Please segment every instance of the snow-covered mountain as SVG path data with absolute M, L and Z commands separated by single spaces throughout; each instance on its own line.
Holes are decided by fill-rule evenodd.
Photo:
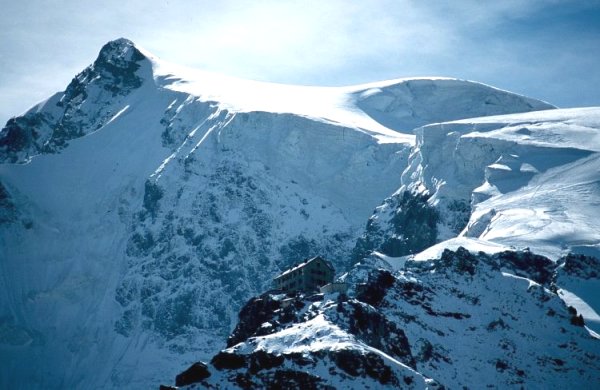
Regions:
M 485 247 L 527 246 L 556 260 L 568 251 L 591 254 L 596 242 L 594 211 L 571 217 L 579 205 L 594 202 L 594 155 L 598 126 L 598 109 L 536 111 L 554 108 L 549 104 L 473 82 L 446 78 L 402 79 L 350 87 L 303 87 L 253 82 L 175 66 L 158 59 L 123 38 L 104 45 L 96 61 L 73 79 L 65 90 L 8 122 L 0 134 L 0 319 L 0 386 L 22 388 L 145 388 L 174 377 L 186 363 L 208 359 L 225 346 L 225 339 L 237 323 L 237 313 L 249 298 L 269 289 L 271 277 L 296 261 L 319 253 L 332 261 L 340 273 L 375 250 L 391 256 L 410 255 L 458 234 L 465 243 L 486 242 Z M 511 234 L 504 226 L 516 226 L 519 208 L 508 199 L 519 191 L 538 201 L 537 213 L 543 216 L 554 195 L 577 187 L 576 196 L 568 196 L 562 232 L 578 228 L 558 242 L 547 231 L 543 239 L 504 240 Z M 566 274 L 561 296 L 587 303 L 573 278 Z M 467 118 L 514 113 L 525 113 L 486 120 Z M 568 175 L 572 185 L 556 188 L 562 175 Z M 598 276 L 591 275 L 585 291 L 593 291 Z M 413 373 L 414 383 L 426 383 L 421 374 Z M 537 179 L 542 191 L 531 190 Z

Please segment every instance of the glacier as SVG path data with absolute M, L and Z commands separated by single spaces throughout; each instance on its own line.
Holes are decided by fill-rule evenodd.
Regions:
M 95 62 L 76 76 L 66 89 L 8 122 L 0 134 L 0 356 L 5 363 L 0 369 L 0 386 L 22 388 L 145 388 L 174 377 L 186 364 L 207 359 L 223 347 L 245 301 L 269 288 L 271 277 L 297 261 L 317 253 L 329 258 L 341 273 L 364 255 L 355 248 L 362 237 L 373 237 L 366 249 L 397 257 L 378 245 L 402 234 L 407 225 L 392 226 L 398 205 L 392 201 L 408 191 L 425 195 L 424 203 L 439 215 L 431 243 L 443 250 L 455 239 L 464 244 L 483 242 L 476 247 L 529 248 L 555 260 L 569 252 L 597 255 L 597 165 L 599 108 L 558 110 L 550 104 L 474 82 L 448 78 L 399 79 L 347 87 L 307 87 L 254 82 L 177 66 L 161 60 L 124 38 L 105 44 Z M 596 278 L 584 289 L 576 282 L 564 282 L 564 295 L 589 304 L 587 319 L 599 310 L 593 294 Z M 403 255 L 417 256 L 423 248 L 410 247 Z

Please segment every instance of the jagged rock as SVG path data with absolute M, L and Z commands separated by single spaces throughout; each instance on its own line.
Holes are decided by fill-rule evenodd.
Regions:
M 229 348 L 218 353 L 211 359 L 211 366 L 216 370 L 206 382 L 206 386 L 228 383 L 243 388 L 279 388 L 278 386 L 303 386 L 302 388 L 321 388 L 330 389 L 338 386 L 340 380 L 352 387 L 360 384 L 396 387 L 400 384 L 417 388 L 425 380 L 408 367 L 416 368 L 416 363 L 404 332 L 372 306 L 340 293 L 335 300 L 329 300 L 321 294 L 305 296 L 302 292 L 288 295 L 273 291 L 250 300 L 240 311 L 240 322 L 228 340 Z M 270 336 L 279 337 L 280 332 L 295 332 L 294 328 L 314 321 L 315 331 L 306 330 L 309 342 L 338 337 L 354 340 L 343 348 L 306 349 L 301 352 L 286 351 L 287 346 L 278 342 L 274 352 L 271 347 L 261 347 L 258 343 Z M 383 272 L 372 279 L 373 283 L 388 283 L 393 276 Z M 326 365 L 330 378 L 306 373 Z M 324 343 L 334 346 L 339 344 L 332 340 Z M 365 349 L 365 345 L 370 346 L 371 350 Z M 278 352 L 277 348 L 285 348 Z
M 569 306 L 568 309 L 569 313 L 571 314 L 570 323 L 576 326 L 584 327 L 585 323 L 583 317 L 580 313 L 578 316 L 577 310 L 572 306 Z
M 244 356 L 236 354 L 231 352 L 221 351 L 211 359 L 211 364 L 219 370 L 229 369 L 230 370 L 235 370 L 244 367 L 246 364 L 246 360 Z
M 276 355 L 260 350 L 250 355 L 248 367 L 250 373 L 254 374 L 262 370 L 268 370 L 277 367 L 281 366 L 284 362 L 285 358 L 281 355 Z
M 447 268 L 451 268 L 455 271 L 460 274 L 467 274 L 473 276 L 476 271 L 477 265 L 480 261 L 476 257 L 463 247 L 459 247 L 456 251 L 444 250 L 440 259 L 443 266 Z
M 584 279 L 596 279 L 600 278 L 600 260 L 594 257 L 577 254 L 568 254 L 568 255 L 558 260 L 558 264 L 563 264 L 562 272 L 568 275 L 575 276 Z
M 465 386 L 470 387 L 491 384 L 523 385 L 532 381 L 551 385 L 577 383 L 584 386 L 597 380 L 597 371 L 600 366 L 600 343 L 588 334 L 575 310 L 567 308 L 552 286 L 552 273 L 556 266 L 544 257 L 525 252 L 502 252 L 497 255 L 473 254 L 462 247 L 455 251 L 445 250 L 438 259 L 429 261 L 407 261 L 406 270 L 394 275 L 397 280 L 386 292 L 380 307 L 383 314 L 401 327 L 417 357 L 417 370 L 451 388 Z M 564 362 L 559 376 L 554 369 L 557 365 L 547 363 L 549 355 Z M 487 340 L 484 347 L 475 340 Z M 565 380 L 563 375 L 570 375 L 571 380 Z M 568 349 L 556 345 L 572 345 Z
M 176 376 L 176 386 L 185 386 L 191 384 L 200 382 L 207 378 L 211 375 L 208 369 L 207 365 L 201 362 L 196 362 L 185 371 Z
M 15 221 L 17 217 L 17 210 L 15 205 L 10 195 L 0 180 L 0 225 L 6 223 L 10 223 Z
M 567 308 L 554 290 L 550 290 L 552 264 L 546 258 L 526 252 L 503 252 L 496 255 L 474 254 L 462 247 L 455 251 L 445 250 L 437 260 L 407 262 L 406 270 L 395 273 L 382 270 L 373 270 L 366 284 L 359 289 L 356 299 L 341 294 L 317 299 L 298 294 L 292 296 L 271 292 L 250 300 L 240 313 L 240 323 L 230 338 L 230 348 L 220 352 L 212 359 L 212 365 L 220 374 L 207 382 L 207 386 L 229 383 L 242 388 L 257 388 L 299 383 L 312 389 L 329 386 L 360 387 L 471 387 L 503 384 L 510 387 L 516 385 L 566 383 L 562 375 L 570 375 L 570 382 L 584 385 L 595 383 L 600 365 L 600 343 L 589 335 L 583 325 L 583 319 L 573 307 Z M 286 309 L 288 322 L 279 321 Z M 269 332 L 261 334 L 263 327 Z M 291 382 L 281 382 L 285 378 Z
M 74 77 L 63 93 L 56 94 L 51 98 L 35 107 L 20 117 L 11 118 L 0 132 L 0 162 L 21 163 L 40 153 L 55 153 L 65 148 L 70 140 L 82 137 L 99 129 L 120 109 L 120 101 L 133 91 L 141 87 L 145 78 L 149 76 L 149 63 L 145 63 L 145 68 L 141 70 L 143 62 L 146 58 L 134 45 L 130 40 L 119 39 L 108 43 L 103 47 L 94 63 Z
M 361 353 L 357 351 L 347 349 L 343 349 L 330 353 L 331 358 L 339 368 L 348 374 L 355 377 L 359 376 L 363 377 L 368 376 L 377 381 L 383 385 L 390 384 L 396 386 L 400 385 L 398 379 L 393 373 L 389 366 L 385 364 L 383 360 L 380 356 L 373 353 Z
M 414 269 L 425 267 L 430 267 L 433 269 L 451 268 L 462 274 L 474 275 L 480 261 L 495 270 L 503 269 L 511 272 L 518 276 L 525 277 L 543 285 L 548 286 L 553 282 L 554 274 L 558 265 L 546 257 L 532 253 L 528 250 L 520 251 L 505 251 L 492 255 L 481 252 L 476 254 L 472 253 L 463 247 L 460 247 L 453 251 L 446 249 L 442 254 L 440 260 L 432 263 L 419 264 L 418 262 L 408 262 L 408 268 L 414 267 Z
M 154 182 L 146 179 L 144 191 L 143 206 L 146 211 L 154 218 L 156 217 L 159 207 L 159 200 L 163 197 L 164 191 Z
M 434 244 L 437 238 L 437 223 L 439 219 L 438 211 L 428 203 L 429 197 L 428 193 L 420 193 L 412 191 L 400 191 L 390 197 L 385 199 L 382 205 L 378 206 L 368 222 L 364 234 L 358 239 L 352 255 L 354 264 L 365 257 L 372 251 L 377 251 L 389 256 L 396 257 L 417 253 Z
M 295 312 L 305 306 L 299 295 L 291 294 L 290 295 L 280 294 L 275 300 L 273 294 L 264 294 L 257 298 L 252 298 L 241 310 L 239 314 L 239 321 L 234 330 L 227 340 L 227 347 L 231 347 L 245 340 L 254 335 L 258 336 L 268 334 L 273 331 L 273 328 L 267 327 L 262 327 L 263 324 L 273 322 L 279 324 L 284 324 L 296 320 Z M 286 299 L 286 307 L 282 308 L 282 299 Z
M 361 291 L 357 291 L 357 299 L 376 307 L 380 305 L 383 298 L 386 292 L 394 283 L 395 279 L 389 271 L 379 270 L 369 276 L 369 281 L 363 286 L 361 286 Z
M 373 307 L 356 300 L 351 299 L 346 301 L 339 301 L 335 311 L 331 310 L 326 312 L 326 318 L 327 318 L 366 344 L 382 351 L 395 358 L 410 367 L 415 368 L 415 361 L 411 351 L 409 343 L 404 332 Z
M 552 281 L 553 276 L 556 268 L 556 263 L 546 257 L 535 254 L 529 251 L 505 251 L 492 256 L 492 258 L 498 261 L 500 267 L 509 269 L 517 275 L 529 278 L 543 285 L 549 285 Z
M 335 387 L 324 384 L 321 378 L 306 372 L 295 370 L 276 370 L 267 380 L 267 388 L 274 389 L 312 389 L 333 390 Z

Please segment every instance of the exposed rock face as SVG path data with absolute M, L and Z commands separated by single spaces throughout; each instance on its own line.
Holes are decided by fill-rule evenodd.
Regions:
M 283 299 L 281 295 L 264 294 L 260 297 L 251 299 L 245 307 L 241 309 L 238 325 L 228 340 L 227 346 L 232 347 L 252 337 L 259 337 L 275 333 L 294 324 L 312 319 L 319 314 L 323 314 L 326 319 L 366 344 L 374 347 L 396 358 L 409 366 L 414 366 L 414 360 L 411 354 L 409 345 L 403 332 L 391 323 L 372 306 L 355 299 L 349 299 L 343 295 L 338 297 L 334 305 L 332 301 L 324 310 L 316 310 L 314 303 L 318 302 L 320 307 L 324 298 L 322 294 L 318 294 L 307 297 L 300 293 L 287 295 Z M 385 277 L 394 278 L 391 274 L 382 273 L 382 277 L 373 279 L 368 285 L 369 292 L 385 282 Z
M 239 316 L 239 322 L 227 341 L 227 347 L 231 347 L 254 336 L 261 336 L 272 333 L 280 326 L 298 321 L 297 313 L 307 305 L 300 294 L 291 294 L 285 295 L 285 307 L 282 307 L 282 299 L 274 299 L 274 296 L 270 294 L 264 294 L 259 297 L 251 299 L 241 310 Z M 271 324 L 276 326 L 261 326 L 267 323 Z
M 517 276 L 523 276 L 549 288 L 553 280 L 556 269 L 556 263 L 543 256 L 537 255 L 527 250 L 518 252 L 510 251 L 502 252 L 492 257 L 498 262 L 500 267 L 508 269 Z
M 418 371 L 451 388 L 466 386 L 471 387 L 529 385 L 567 386 L 575 384 L 585 387 L 598 380 L 600 364 L 600 341 L 594 338 L 583 328 L 575 324 L 573 313 L 560 298 L 553 283 L 553 276 L 556 266 L 548 259 L 526 252 L 503 252 L 496 255 L 474 254 L 461 248 L 454 252 L 446 250 L 439 259 L 428 262 L 407 262 L 405 270 L 396 275 L 397 281 L 387 294 L 381 305 L 382 311 L 403 329 L 416 356 Z
M 583 279 L 600 279 L 600 261 L 594 257 L 582 255 L 570 254 L 559 260 L 558 264 L 562 264 L 561 273 Z
M 393 286 L 395 282 L 395 278 L 390 272 L 383 270 L 376 270 L 369 275 L 368 283 L 366 283 L 361 291 L 357 292 L 357 299 L 378 308 L 381 303 L 388 289 Z
M 0 133 L 0 162 L 20 163 L 28 161 L 33 156 L 43 153 L 56 153 L 67 146 L 68 141 L 91 133 L 99 129 L 113 116 L 117 114 L 124 97 L 142 86 L 144 80 L 151 76 L 150 65 L 145 56 L 129 41 L 124 38 L 107 43 L 101 50 L 95 62 L 76 76 L 62 93 L 57 94 L 32 109 L 22 116 L 10 119 Z
M 404 190 L 400 191 L 385 199 L 382 205 L 378 206 L 368 222 L 364 233 L 358 240 L 353 252 L 353 261 L 357 262 L 366 256 L 372 251 L 377 251 L 389 256 L 396 257 L 417 253 L 436 243 L 438 234 L 437 225 L 439 218 L 439 212 L 428 203 L 429 196 L 425 193 Z
M 358 300 L 335 294 L 333 300 L 321 294 L 312 295 L 267 293 L 249 301 L 241 311 L 238 325 L 228 340 L 229 348 L 218 353 L 210 362 L 211 378 L 197 381 L 206 386 L 228 383 L 243 388 L 276 388 L 281 385 L 305 388 L 328 388 L 372 386 L 422 388 L 425 383 L 435 385 L 413 371 L 416 363 L 404 332 L 372 306 Z M 276 342 L 268 351 L 260 345 L 262 340 L 277 339 L 288 332 L 287 341 Z M 306 348 L 294 349 L 295 342 L 303 344 Z M 378 281 L 374 278 L 370 284 L 371 290 Z
M 277 355 L 258 350 L 247 355 L 238 355 L 231 353 L 221 352 L 214 357 L 211 363 L 216 369 L 215 377 L 221 375 L 226 379 L 216 383 L 209 380 L 200 383 L 207 387 L 221 383 L 236 387 L 257 389 L 264 388 L 335 389 L 330 378 L 325 378 L 317 373 L 326 367 L 327 376 L 347 378 L 346 386 L 352 387 L 360 383 L 375 383 L 379 386 L 397 386 L 402 382 L 378 354 L 370 352 L 363 353 L 350 349 L 342 349 L 335 351 L 318 351 L 308 354 L 293 353 Z M 410 383 L 415 380 L 408 375 L 404 381 Z
M 185 371 L 180 374 L 176 376 L 176 386 L 184 386 L 195 383 L 199 382 L 207 378 L 211 375 L 206 365 L 200 362 L 196 362 Z
M 375 348 L 395 358 L 410 367 L 415 369 L 415 362 L 407 339 L 403 331 L 390 321 L 375 308 L 365 304 L 356 300 L 348 300 L 347 302 L 339 301 L 335 312 L 332 311 L 326 314 L 326 318 L 357 338 L 365 344 Z

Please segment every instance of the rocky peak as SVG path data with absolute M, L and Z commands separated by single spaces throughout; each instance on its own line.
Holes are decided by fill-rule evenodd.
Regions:
M 0 132 L 0 162 L 24 163 L 37 154 L 58 152 L 68 145 L 68 141 L 86 135 L 99 129 L 114 115 L 122 109 L 124 99 L 143 84 L 145 79 L 152 79 L 152 70 L 146 56 L 129 40 L 122 38 L 104 44 L 95 62 L 74 77 L 63 93 L 58 93 L 50 99 L 33 108 L 22 116 L 10 119 L 4 128 Z
M 367 257 L 373 250 L 393 257 L 398 257 L 417 253 L 434 244 L 438 237 L 437 225 L 440 218 L 439 212 L 428 202 L 430 197 L 427 192 L 422 192 L 402 190 L 385 199 L 381 205 L 377 207 L 367 223 L 364 233 L 357 241 L 354 249 L 352 262 L 355 263 Z
M 88 95 L 87 86 L 94 82 L 98 82 L 104 90 L 111 92 L 112 96 L 125 95 L 133 89 L 140 87 L 143 82 L 143 78 L 137 73 L 141 66 L 140 62 L 147 59 L 131 41 L 123 38 L 119 38 L 104 45 L 100 51 L 98 56 L 94 63 L 79 74 L 71 81 L 58 105 L 67 105 L 74 100 L 82 101 L 86 99 Z
M 120 38 L 107 42 L 101 49 L 97 61 L 101 60 L 110 63 L 114 63 L 116 64 L 123 61 L 138 61 L 145 58 L 145 57 L 139 50 L 132 41 L 125 38 Z
M 100 52 L 98 57 L 92 67 L 103 76 L 112 84 L 110 89 L 114 94 L 124 90 L 141 86 L 143 80 L 137 72 L 140 67 L 140 62 L 147 59 L 132 42 L 124 38 L 120 38 L 104 45 Z
M 256 388 L 285 386 L 319 388 L 411 387 L 430 388 L 491 387 L 495 382 L 509 387 L 534 383 L 563 385 L 572 381 L 582 388 L 597 382 L 600 345 L 587 331 L 583 319 L 574 308 L 565 305 L 553 288 L 553 274 L 558 265 L 546 258 L 527 251 L 508 251 L 495 254 L 473 253 L 460 246 L 456 251 L 446 250 L 436 259 L 428 261 L 407 261 L 405 269 L 395 273 L 374 268 L 356 291 L 356 296 L 315 294 L 311 296 L 271 291 L 249 301 L 240 313 L 240 322 L 228 341 L 228 348 L 216 354 L 209 363 L 197 363 L 176 378 L 178 386 L 196 383 L 203 387 L 217 387 L 225 384 L 230 387 Z M 559 263 L 569 262 L 569 268 L 586 269 L 590 259 L 572 255 Z

